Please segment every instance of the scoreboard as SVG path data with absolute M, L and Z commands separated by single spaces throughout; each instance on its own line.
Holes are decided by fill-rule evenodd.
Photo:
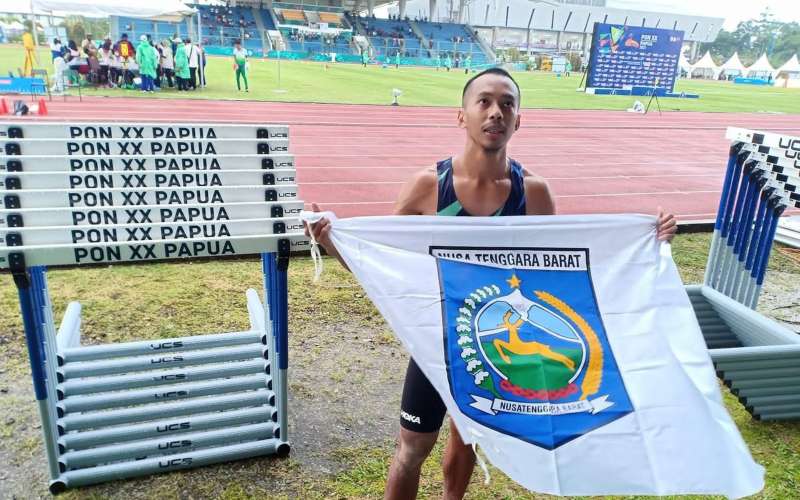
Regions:
M 587 79 L 587 90 L 597 88 L 626 89 L 636 86 L 642 86 L 664 88 L 668 93 L 673 93 L 684 33 L 680 31 L 599 23 L 595 23 L 592 41 Z

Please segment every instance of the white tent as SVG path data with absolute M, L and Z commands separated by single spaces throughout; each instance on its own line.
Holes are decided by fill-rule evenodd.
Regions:
M 747 76 L 750 78 L 761 78 L 766 79 L 774 75 L 775 70 L 769 62 L 765 52 L 755 63 L 748 68 Z
M 723 72 L 726 77 L 733 76 L 742 76 L 746 73 L 747 69 L 743 64 L 740 59 L 736 51 L 720 68 L 721 72 Z
M 78 13 L 90 17 L 98 17 L 119 16 L 175 22 L 194 14 L 197 10 L 186 5 L 181 0 L 138 0 L 134 1 L 126 0 L 32 0 L 33 11 L 37 13 L 64 12 Z
M 690 76 L 693 78 L 716 79 L 718 77 L 720 69 L 713 60 L 708 50 L 701 59 L 692 65 L 692 69 Z
M 796 54 L 785 63 L 777 70 L 779 72 L 796 73 L 800 72 L 800 62 L 798 58 L 797 54 Z
M 777 70 L 775 78 L 775 86 L 779 87 L 798 88 L 800 87 L 800 62 L 796 53 L 794 56 L 785 63 Z

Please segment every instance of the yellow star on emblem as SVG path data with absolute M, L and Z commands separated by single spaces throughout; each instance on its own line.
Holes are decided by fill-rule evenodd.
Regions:
M 520 284 L 521 284 L 521 280 L 518 279 L 514 273 L 511 278 L 506 280 L 510 287 L 513 288 L 519 288 Z

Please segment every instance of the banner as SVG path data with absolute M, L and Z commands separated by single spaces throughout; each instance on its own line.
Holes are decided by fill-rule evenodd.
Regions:
M 643 27 L 595 23 L 592 41 L 586 88 L 611 88 L 620 89 L 635 86 L 645 86 L 663 88 L 669 92 L 673 92 L 678 69 L 678 63 L 683 42 L 684 33 L 680 31 Z
M 611 495 L 722 494 L 732 498 L 754 494 L 763 488 L 764 469 L 754 462 L 722 402 L 715 373 L 690 303 L 669 253 L 669 246 L 656 242 L 654 217 L 626 216 L 467 217 L 365 217 L 333 221 L 331 237 L 339 252 L 386 320 L 440 394 L 466 443 L 477 443 L 494 465 L 529 490 L 558 495 Z

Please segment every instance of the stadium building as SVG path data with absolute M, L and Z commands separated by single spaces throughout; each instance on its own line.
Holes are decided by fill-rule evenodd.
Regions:
M 198 13 L 179 23 L 118 17 L 112 17 L 112 38 L 124 33 L 136 39 L 142 34 L 149 34 L 159 40 L 176 36 L 198 38 L 210 54 L 229 54 L 234 41 L 241 38 L 244 46 L 257 56 L 266 55 L 295 59 L 334 60 L 342 62 L 360 62 L 364 50 L 374 60 L 393 63 L 399 55 L 401 64 L 436 65 L 446 58 L 464 62 L 468 56 L 473 67 L 496 62 L 498 53 L 513 49 L 522 55 L 571 53 L 587 56 L 595 22 L 684 30 L 685 53 L 688 60 L 696 60 L 698 43 L 714 41 L 721 27 L 724 19 L 607 7 L 605 0 L 572 0 L 550 1 L 508 0 L 401 0 L 389 3 L 378 0 L 316 0 L 312 3 L 289 3 L 255 0 L 239 0 L 217 5 L 194 5 Z M 376 11 L 388 14 L 388 18 L 376 17 Z

